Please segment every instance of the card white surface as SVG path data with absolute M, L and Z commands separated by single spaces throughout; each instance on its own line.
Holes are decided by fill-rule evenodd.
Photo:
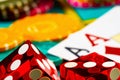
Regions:
M 120 48 L 120 44 L 116 41 L 112 39 L 112 37 L 118 34 L 120 34 L 120 6 L 117 6 L 115 7 L 105 14 L 99 18 L 94 22 L 87 26 L 83 29 L 70 35 L 69 37 L 61 42 L 57 45 L 52 48 L 48 51 L 49 53 L 67 60 L 72 60 L 78 58 L 79 56 L 88 54 L 92 52 L 96 52 L 109 58 L 115 60 L 115 61 L 120 62 L 120 56 L 116 55 L 115 56 L 113 52 L 113 55 L 108 53 L 109 54 L 106 54 L 106 46 L 112 47 L 115 48 Z M 109 51 L 107 51 L 107 52 L 111 52 Z M 115 54 L 117 54 L 116 52 Z M 119 57 L 119 61 L 118 60 Z

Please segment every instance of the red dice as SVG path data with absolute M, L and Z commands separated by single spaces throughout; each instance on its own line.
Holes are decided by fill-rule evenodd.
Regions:
M 92 53 L 90 54 L 85 56 L 81 56 L 81 57 L 75 60 L 69 62 L 63 63 L 60 67 L 60 71 L 61 75 L 60 73 L 61 80 L 120 80 L 120 63 L 114 62 L 114 61 L 107 58 L 96 53 Z
M 0 63 L 0 80 L 39 80 L 37 79 L 42 80 L 60 80 L 59 75 L 58 77 L 57 71 L 55 65 L 40 52 L 30 41 L 26 41 L 25 43 L 20 46 L 20 47 L 7 57 Z

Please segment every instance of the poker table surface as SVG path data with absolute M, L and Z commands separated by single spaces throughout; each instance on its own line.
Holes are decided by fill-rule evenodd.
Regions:
M 85 8 L 87 9 L 81 8 L 74 8 L 74 10 L 83 21 L 94 19 L 96 19 L 101 16 L 112 8 L 113 6 L 109 7 L 105 7 L 95 8 Z M 34 46 L 36 46 L 45 54 L 46 54 L 48 49 L 49 49 L 58 43 L 60 42 L 51 42 L 53 43 L 48 42 L 34 42 L 32 43 L 36 45 Z M 12 53 L 10 52 L 13 52 L 17 47 L 13 49 L 5 52 L 0 52 L 0 61 L 1 61 L 10 54 Z M 52 12 L 59 13 L 63 13 L 65 12 L 61 9 L 59 7 L 56 3 L 52 10 L 51 10 L 47 13 L 54 13 Z M 0 28 L 7 28 L 15 21 L 3 21 L 5 22 L 1 21 L 0 22 Z M 53 57 L 49 55 L 46 56 L 53 59 L 51 60 L 58 59 L 58 61 L 61 60 L 55 57 Z M 49 46 L 46 46 L 45 48 L 45 46 L 41 48 L 38 44 L 37 46 L 38 43 L 43 45 L 47 45 L 49 43 Z M 60 61 L 59 63 L 61 63 Z

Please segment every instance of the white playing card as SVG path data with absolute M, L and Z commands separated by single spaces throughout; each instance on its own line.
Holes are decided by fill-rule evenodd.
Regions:
M 117 6 L 115 7 L 98 19 L 93 23 L 92 23 L 83 29 L 79 31 L 74 33 L 68 37 L 68 38 L 61 42 L 57 45 L 52 48 L 48 51 L 49 53 L 60 57 L 67 60 L 72 60 L 78 58 L 79 56 L 88 54 L 92 52 L 96 52 L 102 55 L 106 56 L 108 55 L 108 56 L 108 57 L 113 59 L 110 55 L 109 57 L 110 50 L 108 51 L 107 52 L 109 52 L 109 53 L 107 54 L 106 55 L 106 47 L 104 46 L 115 47 L 120 48 L 120 44 L 119 44 L 111 38 L 115 35 L 119 33 L 120 33 L 120 6 Z M 118 60 L 114 58 L 114 59 L 115 60 L 119 62 L 120 62 L 120 60 L 118 61 Z

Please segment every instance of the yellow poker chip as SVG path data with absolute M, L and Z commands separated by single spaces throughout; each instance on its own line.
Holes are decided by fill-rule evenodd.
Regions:
M 64 14 L 59 14 L 55 13 L 53 14 L 43 14 L 30 17 L 25 18 L 17 21 L 13 23 L 10 27 L 12 30 L 16 31 L 20 31 L 22 34 L 23 32 L 23 34 L 26 40 L 27 39 L 37 41 L 41 41 L 52 40 L 61 39 L 65 37 L 66 37 L 73 32 L 77 31 L 78 30 L 82 27 L 84 26 L 78 19 L 72 18 L 72 16 Z
M 120 34 L 118 34 L 112 37 L 112 39 L 114 39 L 116 41 L 120 43 Z
M 17 46 L 21 43 L 22 43 L 24 39 L 23 39 L 22 35 L 19 34 L 9 30 L 10 29 L 0 28 L 0 52 L 8 50 L 13 48 Z

